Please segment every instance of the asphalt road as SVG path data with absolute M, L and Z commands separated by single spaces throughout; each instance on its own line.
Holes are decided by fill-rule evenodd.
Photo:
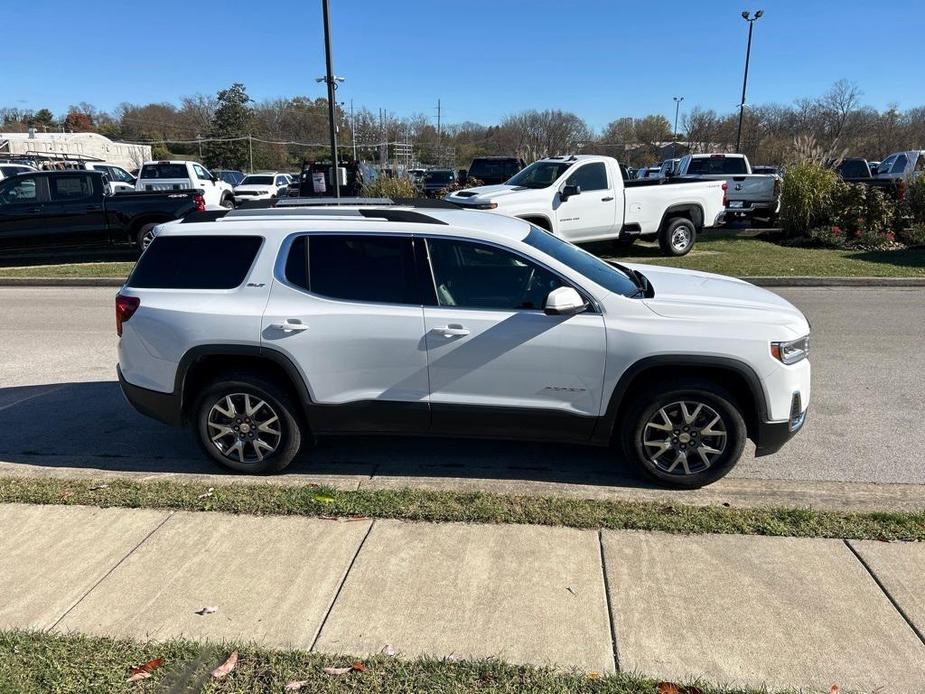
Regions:
M 124 401 L 115 380 L 114 288 L 0 288 L 0 462 L 5 466 L 41 466 L 141 472 L 210 473 L 216 469 L 202 457 L 188 434 L 137 415 Z M 777 291 L 804 311 L 813 325 L 813 395 L 809 418 L 804 431 L 775 456 L 754 459 L 749 451 L 730 476 L 738 479 L 925 484 L 925 288 L 791 288 Z M 503 480 L 508 490 L 522 480 L 634 486 L 642 482 L 607 450 L 573 446 L 427 439 L 354 437 L 324 440 L 310 456 L 293 463 L 289 470 L 296 475 L 320 470 L 336 475 Z

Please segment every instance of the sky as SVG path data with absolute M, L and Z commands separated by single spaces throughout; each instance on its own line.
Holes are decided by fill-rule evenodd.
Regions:
M 727 113 L 738 108 L 748 28 L 740 11 L 763 9 L 765 14 L 755 25 L 747 102 L 759 104 L 821 95 L 834 81 L 844 78 L 860 86 L 863 103 L 882 110 L 893 103 L 902 109 L 925 104 L 925 0 L 490 0 L 330 0 L 335 73 L 347 79 L 338 90 L 337 100 L 405 116 L 420 112 L 436 120 L 439 97 L 444 122 L 496 123 L 509 114 L 528 109 L 556 108 L 576 112 L 598 131 L 616 117 L 661 113 L 674 120 L 674 96 L 683 96 L 682 113 L 697 105 Z M 324 52 L 321 0 L 270 2 L 219 0 L 137 2 L 36 0 L 4 0 L 3 61 L 0 65 L 0 106 L 37 109 L 46 106 L 60 116 L 72 104 L 87 102 L 108 111 L 122 103 L 177 102 L 183 95 L 212 94 L 234 82 L 243 82 L 255 100 L 295 96 L 323 97 Z

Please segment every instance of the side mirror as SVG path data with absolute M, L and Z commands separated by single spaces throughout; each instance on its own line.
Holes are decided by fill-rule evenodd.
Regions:
M 565 185 L 560 192 L 560 198 L 563 202 L 567 200 L 571 197 L 580 194 L 581 190 L 580 186 L 576 185 Z
M 543 311 L 548 315 L 574 315 L 585 311 L 588 307 L 588 305 L 577 291 L 571 287 L 559 287 L 548 294 Z

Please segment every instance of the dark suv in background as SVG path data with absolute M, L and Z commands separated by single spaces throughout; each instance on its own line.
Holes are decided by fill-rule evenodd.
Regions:
M 485 185 L 491 185 L 504 183 L 526 166 L 524 160 L 516 157 L 492 156 L 473 158 L 465 179 L 476 179 Z

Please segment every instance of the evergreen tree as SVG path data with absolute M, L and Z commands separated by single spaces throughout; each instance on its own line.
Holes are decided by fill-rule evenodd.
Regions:
M 251 130 L 252 114 L 248 105 L 251 101 L 243 84 L 235 82 L 230 88 L 218 91 L 217 105 L 209 131 L 209 138 L 246 138 L 238 140 L 205 142 L 203 149 L 203 155 L 207 166 L 217 168 L 245 169 L 249 162 L 249 150 L 247 138 Z

